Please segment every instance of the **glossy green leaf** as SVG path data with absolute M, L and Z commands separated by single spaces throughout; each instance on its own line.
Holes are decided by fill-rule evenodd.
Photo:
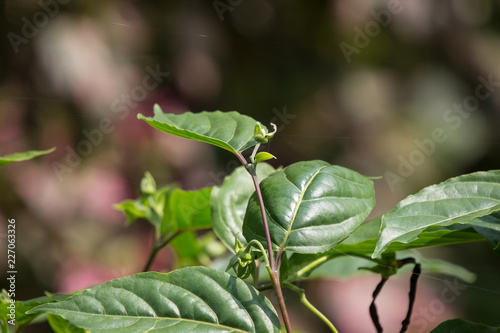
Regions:
M 266 210 L 273 248 L 280 251 L 284 250 L 301 253 L 318 253 L 327 251 L 333 248 L 350 235 L 364 220 L 368 216 L 375 204 L 373 182 L 367 178 L 351 170 L 338 166 L 334 166 L 322 161 L 309 161 L 296 163 L 272 174 L 261 182 L 261 189 Z M 266 242 L 259 203 L 256 194 L 252 194 L 244 219 L 243 234 L 248 241 L 256 239 L 262 243 Z
M 375 248 L 380 227 L 380 217 L 364 224 L 360 227 L 345 240 L 333 249 L 324 253 L 316 254 L 300 254 L 296 253 L 291 256 L 289 260 L 287 270 L 282 272 L 282 276 L 289 277 L 292 281 L 297 278 L 303 276 L 307 277 L 312 271 L 326 264 L 334 258 L 337 263 L 344 256 L 370 256 L 373 252 Z M 421 234 L 419 238 L 407 244 L 396 242 L 392 243 L 384 253 L 389 253 L 426 247 L 440 246 L 483 241 L 486 240 L 471 227 L 464 227 L 459 229 L 453 229 L 429 230 Z
M 500 327 L 492 327 L 482 324 L 472 322 L 467 320 L 461 319 L 452 319 L 454 320 L 449 320 L 442 323 L 432 330 L 431 333 L 472 333 L 470 332 L 477 333 L 500 333 Z
M 500 210 L 500 170 L 496 171 L 479 172 L 450 179 L 440 184 L 427 187 L 416 194 L 408 197 L 402 201 L 390 212 L 383 215 L 380 236 L 375 250 L 372 257 L 376 257 L 386 250 L 391 243 L 395 242 L 408 243 L 418 238 L 421 233 L 430 227 L 447 226 L 457 223 L 466 224 L 479 217 L 487 215 Z
M 254 137 L 254 131 L 257 121 L 248 116 L 242 115 L 235 111 L 229 112 L 222 112 L 220 111 L 195 113 L 187 112 L 180 114 L 164 114 L 159 105 L 154 105 L 154 117 L 146 117 L 138 113 L 138 119 L 145 120 L 148 124 L 157 129 L 176 136 L 211 144 L 229 151 L 235 154 L 243 151 L 258 144 Z
M 33 309 L 30 313 L 50 313 L 60 316 L 75 326 L 94 332 L 118 332 L 122 333 L 151 332 L 256 332 L 279 332 L 280 324 L 276 313 L 271 303 L 253 287 L 243 281 L 232 276 L 227 273 L 204 267 L 188 267 L 166 274 L 148 272 L 114 280 L 100 286 L 88 289 L 83 292 L 64 301 L 40 306 Z
M 54 151 L 55 147 L 50 149 L 41 151 L 37 151 L 35 150 L 17 153 L 12 154 L 1 157 L 0 158 L 0 167 L 14 162 L 17 162 L 29 160 L 42 155 L 48 154 Z
M 226 177 L 222 185 L 213 189 L 211 201 L 212 209 L 212 222 L 214 231 L 228 249 L 234 253 L 235 240 L 236 236 L 244 246 L 247 244 L 242 232 L 243 221 L 249 198 L 255 190 L 252 178 L 243 166 L 235 169 L 232 174 Z M 267 163 L 259 163 L 257 166 L 257 176 L 260 181 L 273 173 L 275 169 Z
M 442 246 L 483 241 L 485 239 L 471 228 L 447 229 L 442 229 L 431 229 L 422 233 L 418 238 L 409 243 L 403 243 L 397 242 L 391 243 L 384 253 L 389 253 L 406 250 L 428 247 Z M 364 224 L 359 228 L 349 237 L 328 253 L 334 253 L 358 255 L 370 255 L 374 252 L 377 242 L 381 223 L 381 219 L 379 218 Z
M 54 333 L 84 333 L 89 332 L 83 329 L 76 327 L 65 320 L 59 316 L 48 314 L 47 318 L 50 326 Z
M 269 153 L 265 152 L 260 152 L 256 155 L 255 159 L 255 163 L 257 163 L 265 161 L 272 159 L 276 159 L 277 158 L 273 155 Z

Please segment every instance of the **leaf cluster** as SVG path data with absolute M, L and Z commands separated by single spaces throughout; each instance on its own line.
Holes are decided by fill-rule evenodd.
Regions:
M 145 272 L 159 250 L 168 244 L 172 244 L 180 258 L 194 258 L 208 266 L 213 262 L 200 259 L 200 248 L 208 249 L 217 243 L 214 236 L 199 236 L 195 230 L 211 229 L 232 255 L 224 260 L 232 274 L 209 267 L 185 267 L 166 274 L 152 272 L 142 273 L 111 281 L 78 294 L 45 298 L 42 302 L 21 303 L 23 323 L 41 314 L 49 314 L 49 321 L 55 332 L 86 330 L 93 332 L 279 332 L 281 327 L 276 311 L 261 291 L 273 288 L 278 292 L 282 314 L 286 318 L 280 284 L 297 292 L 303 304 L 324 321 L 333 332 L 337 332 L 333 324 L 310 303 L 296 282 L 312 278 L 338 276 L 336 262 L 350 263 L 355 274 L 360 269 L 381 275 L 383 280 L 377 294 L 385 281 L 409 262 L 415 265 L 411 282 L 415 288 L 420 269 L 454 275 L 472 283 L 474 274 L 449 263 L 422 258 L 408 251 L 426 247 L 485 241 L 498 253 L 500 248 L 500 170 L 463 175 L 426 188 L 403 200 L 391 211 L 370 221 L 366 220 L 376 203 L 373 180 L 354 171 L 322 161 L 302 161 L 277 170 L 264 161 L 275 157 L 265 151 L 257 154 L 260 144 L 267 142 L 275 134 L 251 118 L 235 112 L 214 112 L 166 114 L 156 104 L 153 117 L 137 116 L 153 127 L 169 134 L 210 144 L 231 152 L 243 164 L 226 177 L 222 185 L 195 191 L 184 191 L 174 186 L 158 187 L 151 174 L 146 173 L 141 183 L 140 197 L 115 206 L 124 213 L 129 223 L 142 218 L 154 227 L 155 241 Z M 463 331 L 498 332 L 498 329 L 455 319 L 438 326 L 433 332 Z M 269 279 L 259 278 L 261 262 L 268 269 Z M 415 290 L 411 289 L 407 326 L 409 321 Z M 251 147 L 253 151 L 248 162 L 242 153 Z M 377 315 L 373 300 L 370 311 Z M 401 259 L 409 253 L 413 257 Z M 381 331 L 376 317 L 376 328 Z M 291 330 L 284 319 L 286 330 Z

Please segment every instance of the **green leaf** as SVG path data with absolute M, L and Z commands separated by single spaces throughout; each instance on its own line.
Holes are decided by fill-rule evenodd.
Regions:
M 280 251 L 286 250 L 301 253 L 318 253 L 330 250 L 351 234 L 364 220 L 368 216 L 375 204 L 373 182 L 367 178 L 351 170 L 338 166 L 334 166 L 322 161 L 309 161 L 296 163 L 272 174 L 261 182 L 261 189 L 266 210 L 273 248 Z M 243 229 L 243 234 L 248 241 L 255 239 L 264 244 L 266 242 L 261 213 L 257 197 L 254 193 L 250 199 L 244 220 Z
M 427 187 L 416 194 L 408 197 L 402 201 L 390 212 L 382 216 L 382 222 L 380 236 L 375 250 L 372 257 L 376 257 L 386 250 L 391 243 L 395 242 L 408 243 L 418 238 L 421 233 L 430 227 L 447 226 L 457 223 L 466 224 L 475 219 L 500 210 L 500 170 L 495 171 L 481 172 L 461 176 L 450 179 L 440 184 Z
M 481 217 L 470 222 L 469 224 L 473 226 L 474 230 L 480 234 L 485 238 L 496 253 L 500 255 L 500 211 L 495 213 Z
M 454 320 L 449 320 L 442 323 L 432 330 L 431 333 L 451 333 L 449 332 L 458 333 L 472 333 L 470 332 L 479 333 L 500 333 L 500 327 L 492 327 L 462 319 L 452 319 Z
M 179 189 L 175 189 L 171 192 L 166 204 L 161 228 L 163 236 L 178 231 L 193 230 L 210 228 L 212 227 L 211 218 L 210 200 L 212 188 L 205 188 L 195 191 L 186 191 Z
M 257 121 L 248 116 L 242 115 L 235 111 L 229 112 L 221 112 L 221 111 L 194 113 L 188 112 L 181 114 L 164 114 L 159 105 L 154 105 L 154 117 L 146 117 L 138 113 L 138 119 L 144 120 L 153 127 L 164 132 L 180 137 L 203 142 L 222 148 L 236 154 L 245 150 L 258 144 L 254 137 L 254 131 Z M 267 128 L 264 127 L 267 133 Z
M 119 204 L 115 205 L 114 204 L 114 208 L 123 212 L 127 219 L 126 224 L 128 225 L 141 218 L 146 219 L 150 221 L 153 220 L 152 215 L 151 209 L 149 207 L 145 206 L 142 200 L 127 200 Z
M 114 280 L 102 285 L 87 290 L 64 301 L 40 306 L 33 309 L 30 313 L 50 313 L 60 316 L 75 326 L 94 332 L 118 332 L 122 333 L 153 332 L 279 332 L 280 324 L 276 313 L 271 303 L 253 287 L 243 281 L 232 276 L 227 273 L 204 267 L 188 267 L 166 274 L 148 272 Z
M 378 218 L 365 223 L 340 244 L 333 249 L 324 253 L 316 254 L 300 254 L 296 253 L 291 256 L 286 271 L 282 271 L 282 276 L 288 280 L 292 281 L 298 278 L 308 277 L 311 272 L 319 267 L 324 265 L 331 260 L 335 258 L 335 264 L 341 260 L 343 256 L 370 256 L 373 252 L 377 242 L 377 238 L 380 227 L 381 219 Z M 419 238 L 407 244 L 396 242 L 392 243 L 384 253 L 392 253 L 400 251 L 427 247 L 448 245 L 484 241 L 484 238 L 470 227 L 463 226 L 459 229 L 448 229 L 424 231 Z
M 22 301 L 15 301 L 14 305 L 15 311 L 15 322 L 18 327 L 22 327 L 28 324 L 40 314 L 26 314 L 26 312 L 33 308 L 42 304 L 63 300 L 73 295 L 74 294 L 66 294 L 64 295 L 58 295 L 46 296 L 35 298 L 30 300 Z M 2 292 L 0 294 L 0 318 L 5 318 L 9 320 L 11 319 L 8 315 L 10 314 L 10 310 L 11 304 L 10 299 L 6 290 L 2 288 Z
M 144 194 L 153 194 L 155 191 L 156 193 L 156 183 L 153 177 L 150 172 L 145 172 L 145 175 L 141 181 L 141 192 Z
M 12 154 L 1 157 L 0 158 L 0 167 L 14 162 L 18 162 L 32 159 L 39 156 L 51 153 L 55 150 L 55 148 L 51 148 L 51 149 L 40 151 L 35 150 L 17 153 Z
M 403 243 L 397 242 L 391 243 L 384 253 L 390 253 L 405 250 L 427 247 L 442 246 L 465 243 L 477 242 L 484 241 L 484 238 L 479 235 L 474 229 L 470 228 L 450 229 L 431 229 L 422 233 L 418 238 L 409 243 Z M 370 255 L 374 252 L 378 239 L 381 222 L 381 218 L 376 219 L 364 224 L 359 228 L 349 237 L 329 253 L 349 254 L 356 255 Z
M 284 270 L 280 271 L 282 278 L 288 282 L 294 282 L 298 280 L 325 279 L 325 278 L 342 279 L 346 279 L 362 275 L 367 275 L 366 270 L 360 270 L 360 268 L 373 266 L 373 262 L 365 258 L 356 257 L 348 255 L 343 256 L 341 255 L 321 255 L 293 254 L 287 262 L 288 267 Z M 422 274 L 439 274 L 457 278 L 467 283 L 473 283 L 476 279 L 476 275 L 463 267 L 447 261 L 435 259 L 425 258 L 415 251 L 403 251 L 398 253 L 397 258 L 414 257 L 416 261 L 422 265 Z M 412 269 L 409 265 L 398 270 L 408 271 Z M 307 269 L 308 265 L 315 265 L 312 269 Z
M 127 225 L 140 218 L 148 220 L 155 228 L 157 236 L 169 237 L 173 232 L 211 228 L 211 217 L 210 200 L 212 188 L 206 188 L 195 191 L 185 191 L 177 188 L 169 187 L 163 187 L 151 193 L 145 193 L 135 200 L 127 200 L 113 207 L 124 212 L 127 218 Z M 147 175 L 143 179 L 142 184 L 153 181 L 147 179 Z
M 55 333 L 83 333 L 87 332 L 86 330 L 76 327 L 72 325 L 68 322 L 59 316 L 48 314 L 47 318 L 50 326 Z
M 276 159 L 277 158 L 273 155 L 269 153 L 265 152 L 260 152 L 256 155 L 255 162 L 256 163 L 257 163 L 272 159 Z
M 231 175 L 227 176 L 220 187 L 214 187 L 211 200 L 212 210 L 212 222 L 214 231 L 228 249 L 234 253 L 235 240 L 236 236 L 245 247 L 247 243 L 242 232 L 243 221 L 249 198 L 255 190 L 252 178 L 242 165 L 233 171 Z M 273 173 L 275 169 L 267 163 L 261 163 L 257 165 L 257 176 L 260 181 Z
M 173 247 L 176 253 L 177 257 L 177 261 L 175 267 L 176 269 L 185 267 L 194 266 L 198 264 L 198 258 L 202 251 L 199 245 L 197 240 L 196 233 L 192 231 L 188 232 L 184 232 L 172 239 L 169 245 Z

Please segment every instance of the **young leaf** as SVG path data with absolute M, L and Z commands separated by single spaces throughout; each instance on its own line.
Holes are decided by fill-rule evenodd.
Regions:
M 395 242 L 408 243 L 418 238 L 421 233 L 429 227 L 448 226 L 457 223 L 466 224 L 475 219 L 500 210 L 500 170 L 495 171 L 479 172 L 450 179 L 440 184 L 427 187 L 416 194 L 408 197 L 402 201 L 390 212 L 382 216 L 382 222 L 379 240 L 372 257 L 376 257 L 386 250 L 391 243 Z
M 143 218 L 152 221 L 153 219 L 151 209 L 145 205 L 142 200 L 139 199 L 135 200 L 127 200 L 121 203 L 114 206 L 114 208 L 118 210 L 123 211 L 127 219 L 126 224 L 128 225 L 132 223 L 138 219 Z
M 144 194 L 152 194 L 156 192 L 156 183 L 153 177 L 150 172 L 146 172 L 145 175 L 141 181 L 141 192 Z
M 164 114 L 159 105 L 154 105 L 154 117 L 146 117 L 138 113 L 138 119 L 144 120 L 153 127 L 164 132 L 177 136 L 189 139 L 208 143 L 224 149 L 236 154 L 245 150 L 258 144 L 254 137 L 254 131 L 257 121 L 248 116 L 242 115 L 235 111 L 229 112 L 221 112 L 221 111 L 194 113 L 188 112 L 181 114 Z M 267 128 L 263 127 L 267 132 Z
M 261 182 L 261 189 L 266 209 L 273 249 L 284 250 L 301 253 L 318 253 L 330 250 L 351 234 L 364 220 L 368 216 L 375 204 L 374 190 L 372 181 L 365 177 L 351 170 L 338 166 L 334 166 L 322 161 L 310 161 L 296 163 L 272 174 Z M 252 194 L 244 219 L 243 233 L 248 242 L 255 238 L 262 243 L 266 242 L 259 203 L 256 194 Z
M 477 333 L 500 333 L 500 327 L 492 327 L 462 319 L 452 319 L 454 320 L 449 320 L 442 323 L 432 330 L 431 333 L 447 333 L 451 332 L 456 333 L 468 333 L 472 332 Z
M 231 175 L 227 176 L 221 187 L 214 187 L 211 200 L 212 210 L 212 222 L 214 231 L 228 249 L 234 253 L 235 240 L 236 236 L 245 247 L 247 243 L 243 236 L 242 226 L 246 208 L 251 195 L 255 190 L 251 177 L 242 165 L 233 171 Z M 257 166 L 257 176 L 260 181 L 276 171 L 273 167 L 266 163 L 259 163 Z
M 276 159 L 277 158 L 273 155 L 269 153 L 265 152 L 260 152 L 256 155 L 255 162 L 256 163 L 257 163 L 272 159 Z
M 35 150 L 17 153 L 12 154 L 1 157 L 0 158 L 0 167 L 14 162 L 18 162 L 32 159 L 39 156 L 51 153 L 55 150 L 55 148 L 51 148 L 51 149 L 41 151 L 37 151 Z
M 133 200 L 127 200 L 113 207 L 124 212 L 127 218 L 127 225 L 140 218 L 146 219 L 154 226 L 157 234 L 166 237 L 170 236 L 172 232 L 211 228 L 210 199 L 212 188 L 206 188 L 195 191 L 185 191 L 177 188 L 169 187 L 163 187 L 151 193 L 143 193 L 140 198 Z M 147 176 L 142 180 L 142 184 L 146 184 Z M 147 188 L 152 189 L 148 184 Z
M 153 272 L 142 273 L 114 280 L 102 285 L 91 288 L 62 302 L 42 305 L 31 310 L 30 313 L 49 313 L 60 316 L 75 326 L 94 332 L 118 332 L 122 333 L 149 332 L 254 332 L 279 332 L 280 324 L 276 313 L 270 301 L 249 284 L 226 273 L 205 267 L 188 267 L 165 274 Z

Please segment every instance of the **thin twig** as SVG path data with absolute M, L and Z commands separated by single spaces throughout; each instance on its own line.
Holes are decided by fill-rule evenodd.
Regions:
M 330 328 L 333 333 L 338 333 L 338 331 L 333 324 L 329 321 L 327 317 L 311 304 L 308 300 L 303 289 L 299 288 L 296 286 L 290 283 L 284 283 L 284 287 L 290 288 L 291 289 L 297 293 L 300 297 L 301 302 L 310 310 L 317 316 Z
M 410 323 L 411 317 L 416 296 L 416 291 L 418 279 L 421 273 L 421 264 L 417 263 L 414 258 L 407 258 L 400 261 L 401 267 L 408 263 L 412 263 L 415 265 L 410 280 L 409 303 L 407 314 L 405 318 L 402 322 L 402 327 L 400 333 L 406 332 Z
M 382 333 L 383 329 L 379 321 L 379 319 L 376 306 L 375 301 L 382 288 L 387 281 L 389 279 L 383 276 L 381 280 L 374 291 L 372 295 L 373 299 L 370 305 L 369 310 L 372 321 L 377 329 L 377 333 Z
M 181 231 L 176 231 L 159 244 L 158 245 L 156 240 L 154 240 L 154 246 L 146 264 L 143 270 L 141 271 L 146 272 L 150 269 L 150 268 L 159 251 L 169 243 L 173 239 L 180 234 L 181 234 Z

